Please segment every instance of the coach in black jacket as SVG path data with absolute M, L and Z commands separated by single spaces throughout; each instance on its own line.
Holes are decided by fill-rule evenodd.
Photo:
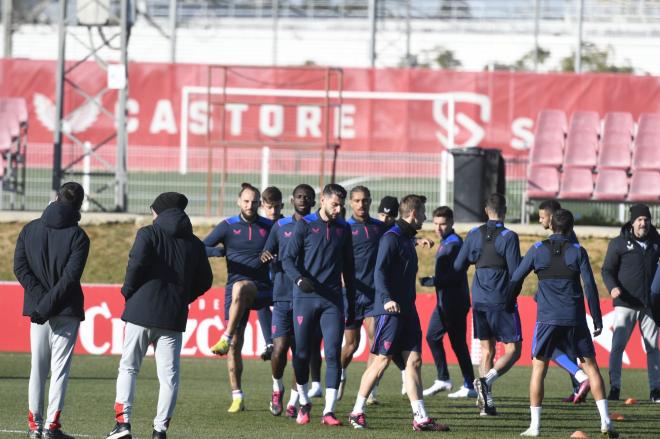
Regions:
M 658 328 L 652 318 L 650 311 L 650 291 L 660 254 L 660 237 L 651 223 L 651 214 L 647 205 L 637 204 L 630 208 L 630 221 L 622 227 L 620 235 L 612 240 L 608 247 L 602 269 L 602 276 L 608 291 L 614 300 L 614 331 L 609 363 L 610 384 L 611 388 L 607 399 L 618 400 L 621 386 L 621 365 L 623 352 L 637 321 L 644 340 L 648 363 L 648 373 L 651 401 L 660 403 L 660 352 L 658 348 Z
M 61 431 L 59 419 L 63 406 L 73 352 L 80 322 L 84 319 L 83 294 L 80 281 L 88 255 L 90 242 L 85 232 L 77 225 L 80 218 L 79 212 L 84 196 L 83 188 L 78 183 L 68 182 L 59 189 L 56 201 L 48 205 L 40 218 L 30 222 L 22 229 L 17 240 L 14 257 L 14 273 L 24 289 L 23 315 L 30 317 L 31 366 L 29 385 L 29 437 L 42 437 L 55 438 L 69 438 Z M 46 378 L 52 368 L 47 417 L 43 417 L 43 404 Z
M 156 416 L 153 422 L 153 438 L 164 438 L 175 407 L 179 381 L 179 369 L 182 335 L 186 328 L 188 313 L 188 305 L 210 288 L 213 279 L 204 244 L 193 234 L 191 222 L 184 211 L 188 201 L 184 195 L 172 191 L 158 196 L 151 206 L 154 218 L 153 225 L 140 228 L 131 250 L 124 284 L 121 291 L 126 300 L 125 308 L 122 318 L 126 323 L 125 336 L 119 370 L 115 408 L 116 426 L 108 435 L 108 439 L 116 439 L 131 436 L 130 424 L 135 385 L 140 366 L 149 345 L 154 344 L 160 391 Z

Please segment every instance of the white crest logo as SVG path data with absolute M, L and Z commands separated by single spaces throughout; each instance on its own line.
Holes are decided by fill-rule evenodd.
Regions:
M 100 112 L 100 104 L 98 100 L 89 101 L 79 107 L 70 113 L 63 122 L 62 129 L 63 133 L 78 133 L 86 131 L 97 119 Z M 33 97 L 33 105 L 38 119 L 43 126 L 52 132 L 55 128 L 55 105 L 49 98 L 44 95 L 36 92 Z
M 436 123 L 445 130 L 444 131 L 436 130 L 436 136 L 442 145 L 446 148 L 453 146 L 478 146 L 485 136 L 485 131 L 481 124 L 490 122 L 491 118 L 491 105 L 490 98 L 486 95 L 479 94 L 468 92 L 456 92 L 454 93 L 445 93 L 433 102 L 433 117 Z M 460 110 L 465 104 L 476 105 L 478 108 L 480 120 L 477 121 Z M 453 127 L 450 126 L 449 104 L 453 101 L 454 105 L 454 116 Z M 451 128 L 454 130 L 454 145 L 450 145 L 449 134 Z
M 383 208 L 384 212 L 386 213 L 390 213 L 391 209 L 389 208 Z

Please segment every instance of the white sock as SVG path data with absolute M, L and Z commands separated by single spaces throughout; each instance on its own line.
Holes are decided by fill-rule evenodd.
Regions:
M 586 373 L 582 370 L 578 370 L 575 374 L 574 376 L 575 378 L 580 384 L 589 379 Z
M 344 368 L 342 368 L 341 371 L 340 381 L 345 381 L 346 379 L 346 369 Z
M 420 422 L 427 420 L 428 416 L 425 410 L 424 401 L 422 400 L 417 400 L 415 401 L 411 401 L 411 405 L 413 412 L 415 421 Z
M 337 389 L 331 388 L 326 388 L 325 397 L 325 405 L 323 415 L 325 415 L 328 413 L 334 413 L 335 405 L 337 397 Z
M 243 393 L 242 390 L 233 390 L 232 393 L 232 398 L 233 400 L 237 399 L 241 399 L 243 397 Z
M 530 406 L 531 420 L 530 425 L 530 429 L 539 430 L 540 428 L 540 420 L 542 408 L 541 406 L 536 407 L 532 406 Z
M 220 337 L 226 339 L 231 345 L 231 343 L 233 336 L 225 332 L 222 336 L 223 337 Z
M 292 388 L 290 395 L 290 398 L 288 404 L 286 405 L 291 406 L 295 406 L 297 403 L 299 398 L 299 394 L 297 390 L 293 390 Z
M 485 375 L 486 382 L 489 387 L 490 388 L 494 382 L 499 376 L 498 372 L 493 368 Z
M 273 377 L 273 391 L 277 392 L 278 391 L 283 391 L 284 388 L 283 383 L 281 378 L 279 379 L 275 379 L 277 378 Z
M 321 387 L 321 386 L 320 382 L 314 381 L 313 380 L 311 387 L 312 390 L 320 389 Z
M 605 426 L 605 425 L 609 427 L 611 423 L 608 410 L 608 401 L 607 399 L 604 399 L 596 401 L 596 403 L 601 420 L 601 425 Z
M 354 407 L 352 411 L 353 414 L 364 413 L 364 411 L 366 403 L 367 398 L 362 396 L 358 394 L 356 400 Z
M 306 384 L 297 384 L 297 389 L 299 396 L 299 401 L 300 405 L 304 405 L 309 404 L 308 393 L 308 383 L 304 383 Z

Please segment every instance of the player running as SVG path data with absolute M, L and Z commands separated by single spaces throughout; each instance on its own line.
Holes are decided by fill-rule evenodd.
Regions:
M 279 255 L 283 255 L 293 235 L 294 229 L 298 221 L 310 214 L 312 208 L 315 204 L 315 193 L 312 187 L 306 184 L 301 184 L 294 189 L 291 200 L 295 212 L 292 216 L 280 219 L 274 224 L 261 256 L 262 263 L 270 262 L 273 275 L 273 315 L 272 324 L 273 350 L 271 360 L 271 366 L 273 382 L 273 391 L 270 406 L 271 413 L 275 416 L 279 416 L 283 410 L 284 386 L 282 380 L 287 361 L 287 353 L 290 347 L 294 351 L 293 310 L 292 303 L 294 286 L 292 281 L 285 273 L 282 267 L 281 261 L 277 259 Z M 286 416 L 295 418 L 297 414 L 298 390 L 294 383 L 286 410 Z
M 241 354 L 244 333 L 247 323 L 250 309 L 259 309 L 272 303 L 272 286 L 270 281 L 268 265 L 261 263 L 260 256 L 272 226 L 271 221 L 257 214 L 260 198 L 259 190 L 247 183 L 243 183 L 240 190 L 237 203 L 241 211 L 239 215 L 228 218 L 215 227 L 213 231 L 204 239 L 208 256 L 226 256 L 228 277 L 225 292 L 225 319 L 227 323 L 224 333 L 216 344 L 210 348 L 217 355 L 229 354 L 227 364 L 232 395 L 232 401 L 228 413 L 236 413 L 245 409 L 241 387 L 241 379 L 243 368 Z M 223 244 L 224 248 L 217 248 L 217 244 Z
M 282 261 L 286 274 L 294 281 L 293 306 L 295 345 L 294 367 L 299 396 L 300 406 L 297 417 L 297 424 L 306 424 L 310 422 L 311 405 L 307 395 L 309 376 L 309 356 L 315 329 L 319 324 L 323 336 L 326 365 L 326 404 L 323 412 L 322 423 L 331 426 L 342 425 L 334 413 L 341 368 L 341 346 L 345 322 L 350 324 L 354 318 L 355 288 L 355 271 L 350 227 L 341 217 L 340 212 L 346 196 L 346 190 L 338 184 L 327 184 L 323 190 L 320 210 L 305 217 L 296 223 L 292 238 L 285 251 Z M 348 304 L 345 318 L 342 289 L 342 275 Z
M 530 426 L 521 436 L 535 437 L 540 435 L 541 406 L 544 394 L 544 381 L 549 361 L 557 348 L 576 355 L 583 363 L 583 367 L 589 378 L 592 392 L 600 415 L 602 434 L 615 438 L 620 436 L 612 427 L 608 412 L 608 402 L 605 397 L 604 384 L 596 362 L 593 342 L 586 321 L 583 295 L 586 296 L 594 326 L 594 338 L 601 333 L 603 326 L 597 289 L 586 250 L 579 245 L 570 241 L 574 220 L 570 211 L 559 209 L 553 213 L 551 222 L 553 233 L 549 239 L 533 244 L 511 278 L 507 303 L 508 311 L 515 310 L 515 300 L 521 289 L 524 278 L 533 270 L 538 275 L 537 318 L 532 345 L 533 364 L 530 385 L 530 405 L 531 419 Z M 584 286 L 583 292 L 580 277 Z

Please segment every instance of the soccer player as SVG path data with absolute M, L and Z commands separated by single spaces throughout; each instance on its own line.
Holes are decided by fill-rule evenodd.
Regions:
M 374 271 L 379 241 L 384 232 L 388 229 L 382 222 L 371 217 L 369 213 L 372 199 L 369 189 L 364 186 L 357 186 L 351 189 L 349 197 L 353 213 L 348 222 L 351 228 L 352 234 L 353 251 L 356 268 L 356 284 L 355 319 L 352 324 L 346 326 L 344 334 L 345 342 L 341 355 L 342 368 L 337 400 L 342 399 L 346 381 L 346 369 L 350 363 L 360 343 L 360 333 L 363 321 L 365 325 L 369 346 L 373 346 L 374 329 L 374 319 L 370 315 L 373 309 L 375 291 L 374 282 Z M 373 356 L 369 355 L 369 363 L 373 360 Z M 372 396 L 372 402 L 376 400 Z
M 468 264 L 475 264 L 476 268 L 473 279 L 472 292 L 473 319 L 474 333 L 480 341 L 481 352 L 480 377 L 475 382 L 477 393 L 477 402 L 482 416 L 495 416 L 497 412 L 492 396 L 492 386 L 496 379 L 506 373 L 520 357 L 522 337 L 518 310 L 505 310 L 507 288 L 510 278 L 520 262 L 519 240 L 516 233 L 504 227 L 503 223 L 506 212 L 506 200 L 502 194 L 492 194 L 487 199 L 485 209 L 488 219 L 487 223 L 473 229 L 469 232 L 461 249 L 454 263 L 454 270 L 459 271 L 465 270 Z M 505 352 L 495 363 L 494 361 L 496 342 L 503 342 Z
M 418 260 L 414 242 L 414 237 L 425 221 L 425 196 L 409 195 L 402 199 L 399 209 L 401 217 L 392 228 L 387 231 L 380 240 L 374 276 L 376 289 L 373 314 L 377 316 L 375 340 L 371 350 L 376 357 L 364 372 L 354 407 L 349 417 L 350 424 L 357 429 L 367 428 L 365 409 L 367 397 L 373 386 L 382 375 L 395 354 L 401 354 L 405 364 L 407 393 L 411 404 L 414 416 L 412 426 L 415 431 L 449 431 L 448 425 L 437 423 L 427 415 L 423 401 L 421 375 L 421 363 L 422 333 L 418 314 L 415 306 Z
M 618 401 L 622 382 L 621 377 L 622 357 L 635 325 L 639 325 L 647 358 L 648 379 L 651 403 L 660 403 L 660 353 L 658 339 L 658 327 L 652 318 L 650 296 L 650 291 L 660 255 L 660 236 L 651 222 L 651 213 L 649 207 L 643 204 L 636 204 L 630 207 L 630 220 L 622 226 L 620 234 L 610 241 L 602 267 L 602 278 L 614 302 L 614 318 L 612 344 L 609 361 L 610 392 L 607 399 Z
M 261 197 L 261 208 L 264 217 L 274 222 L 276 222 L 284 216 L 280 213 L 284 207 L 282 194 L 278 187 L 270 186 L 263 190 Z M 257 310 L 258 319 L 264 339 L 265 345 L 263 352 L 261 352 L 260 357 L 263 361 L 267 361 L 271 359 L 272 353 L 274 348 L 271 328 L 272 326 L 272 314 L 270 306 L 266 306 Z
M 468 283 L 466 271 L 454 271 L 453 264 L 463 244 L 462 239 L 453 231 L 453 212 L 448 206 L 442 206 L 435 209 L 433 213 L 433 221 L 437 234 L 440 238 L 441 242 L 436 253 L 435 276 L 420 278 L 421 285 L 435 287 L 436 291 L 437 304 L 432 314 L 427 331 L 426 339 L 432 353 L 437 373 L 437 377 L 433 384 L 423 392 L 423 396 L 430 396 L 452 388 L 443 343 L 444 335 L 448 334 L 451 344 L 459 363 L 464 381 L 462 387 L 447 396 L 451 398 L 478 397 L 473 384 L 475 378 L 466 339 L 467 327 L 467 316 L 470 306 Z
M 584 402 L 590 388 L 588 377 L 585 372 L 580 369 L 576 362 L 560 349 L 555 349 L 552 360 L 561 367 L 565 369 L 570 375 L 572 383 L 573 391 L 570 395 L 562 400 L 564 402 L 576 404 Z M 551 226 L 551 222 L 553 213 L 561 208 L 560 202 L 554 200 L 545 200 L 539 204 L 539 222 L 545 230 L 549 230 Z M 579 243 L 573 230 L 568 239 L 573 243 Z
M 394 225 L 399 212 L 399 204 L 397 198 L 390 196 L 386 196 L 381 199 L 378 209 L 378 216 L 381 222 L 383 222 L 388 228 Z
M 293 362 L 298 390 L 300 406 L 296 420 L 298 424 L 310 423 L 311 404 L 307 395 L 309 375 L 309 353 L 315 330 L 319 325 L 323 336 L 326 362 L 326 404 L 323 412 L 322 423 L 331 426 L 342 425 L 334 413 L 341 368 L 341 345 L 345 322 L 351 324 L 354 317 L 355 289 L 355 271 L 350 227 L 341 217 L 340 212 L 346 197 L 346 190 L 338 184 L 329 184 L 324 187 L 321 199 L 321 209 L 317 212 L 306 216 L 297 222 L 291 240 L 287 246 L 282 261 L 285 272 L 294 282 L 293 306 L 295 344 L 295 354 Z M 348 304 L 345 315 L 342 288 L 342 275 Z
M 271 413 L 275 416 L 279 416 L 283 410 L 283 404 L 284 388 L 282 380 L 283 374 L 287 361 L 287 353 L 290 347 L 294 352 L 293 309 L 292 305 L 293 293 L 293 281 L 285 274 L 278 256 L 283 255 L 288 244 L 291 240 L 296 223 L 309 214 L 315 203 L 315 192 L 312 187 L 306 184 L 300 184 L 294 189 L 291 200 L 294 211 L 292 216 L 280 219 L 274 224 L 261 257 L 262 262 L 270 262 L 273 275 L 273 309 L 272 332 L 274 346 L 271 359 L 271 365 L 273 381 L 273 391 L 270 406 Z M 295 418 L 297 413 L 298 391 L 294 384 L 286 410 L 286 416 Z
M 159 194 L 152 204 L 153 225 L 144 227 L 139 230 L 129 256 L 125 279 L 121 292 L 125 299 L 125 308 L 121 318 L 126 322 L 122 352 L 116 386 L 115 413 L 116 425 L 106 439 L 131 438 L 131 418 L 137 380 L 143 359 L 150 345 L 154 346 L 157 373 L 160 386 L 156 416 L 153 422 L 152 439 L 164 439 L 174 412 L 179 387 L 180 359 L 183 334 L 186 328 L 189 305 L 211 287 L 213 278 L 204 245 L 193 233 L 190 220 L 184 211 L 188 201 L 184 195 L 174 192 Z
M 507 300 L 507 309 L 512 312 L 515 308 L 515 300 L 521 289 L 524 278 L 534 269 L 538 277 L 537 308 L 537 319 L 532 344 L 533 367 L 530 383 L 530 406 L 531 418 L 530 427 L 520 435 L 534 437 L 540 435 L 541 406 L 544 394 L 544 380 L 549 362 L 556 348 L 573 353 L 582 361 L 584 370 L 589 377 L 591 388 L 600 416 L 602 433 L 610 437 L 618 437 L 618 433 L 613 429 L 608 413 L 608 402 L 605 397 L 604 384 L 596 362 L 593 342 L 586 322 L 583 296 L 586 296 L 594 326 L 594 337 L 601 333 L 603 326 L 597 289 L 586 250 L 570 240 L 574 222 L 571 211 L 559 209 L 552 214 L 551 225 L 553 232 L 549 239 L 533 244 L 511 278 Z M 584 293 L 580 282 L 580 277 L 584 285 Z
M 14 274 L 24 290 L 23 315 L 30 317 L 31 366 L 30 370 L 28 408 L 29 438 L 67 439 L 72 437 L 62 432 L 60 419 L 64 404 L 75 343 L 80 323 L 85 317 L 83 307 L 83 294 L 80 281 L 88 256 L 90 241 L 84 230 L 78 226 L 80 210 L 84 197 L 84 190 L 77 182 L 67 182 L 58 190 L 56 200 L 47 206 L 41 217 L 26 224 L 21 231 L 16 242 L 14 258 Z M 50 370 L 51 374 L 49 393 L 48 409 L 44 420 L 44 401 L 45 385 Z
M 268 265 L 261 262 L 260 257 L 272 225 L 271 221 L 257 214 L 260 198 L 260 191 L 248 183 L 242 183 L 237 202 L 240 209 L 240 214 L 226 219 L 218 225 L 214 229 L 204 240 L 208 257 L 226 256 L 228 277 L 225 292 L 225 319 L 227 323 L 224 333 L 216 344 L 210 348 L 217 355 L 229 354 L 227 364 L 232 392 L 232 401 L 228 413 L 236 413 L 245 409 L 241 387 L 242 365 L 241 352 L 244 332 L 248 319 L 250 309 L 259 309 L 272 303 L 272 290 Z M 223 244 L 224 248 L 217 248 L 217 244 Z

